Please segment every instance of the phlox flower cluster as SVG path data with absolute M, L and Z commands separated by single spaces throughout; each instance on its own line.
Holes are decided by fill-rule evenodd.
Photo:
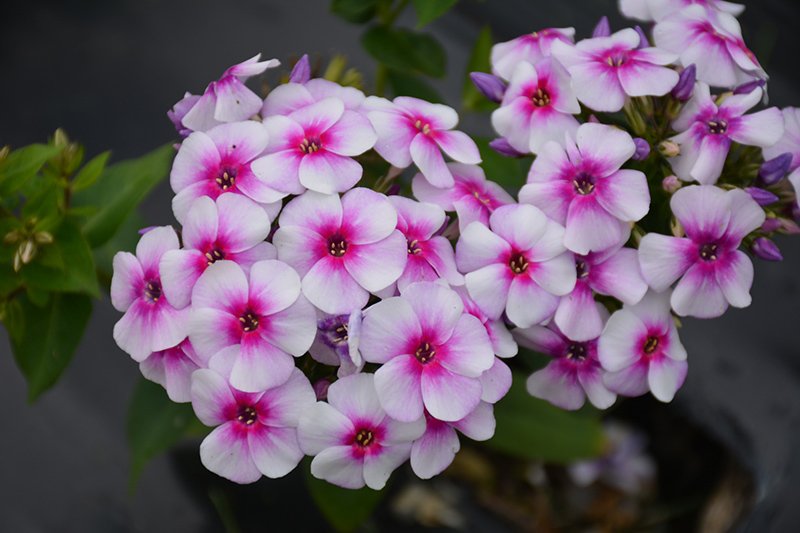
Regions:
M 653 45 L 642 27 L 611 31 L 605 20 L 590 38 L 576 41 L 572 28 L 543 29 L 493 47 L 490 72 L 472 75 L 477 88 L 498 105 L 490 118 L 499 138 L 490 144 L 503 155 L 531 160 L 526 182 L 512 192 L 485 178 L 476 142 L 460 130 L 455 109 L 410 97 L 381 98 L 311 75 L 307 56 L 298 61 L 290 76 L 262 99 L 245 86 L 245 80 L 279 64 L 256 57 L 231 68 L 198 96 L 188 94 L 168 113 L 182 137 L 170 176 L 175 217 L 183 228 L 157 227 L 144 233 L 134 254 L 120 251 L 115 258 L 111 302 L 124 315 L 114 328 L 115 341 L 139 363 L 144 376 L 163 385 L 174 402 L 190 402 L 201 422 L 213 428 L 199 449 L 206 468 L 239 484 L 287 474 L 308 454 L 313 475 L 346 488 L 383 488 L 392 471 L 408 460 L 415 475 L 427 479 L 445 470 L 460 448 L 460 434 L 478 441 L 494 436 L 494 406 L 508 392 L 519 346 L 548 355 L 550 363 L 528 377 L 528 392 L 565 409 L 579 409 L 586 401 L 603 410 L 622 396 L 652 395 L 670 402 L 687 377 L 687 354 L 679 338 L 677 317 L 710 318 L 749 304 L 754 271 L 749 253 L 771 261 L 781 256 L 771 236 L 798 231 L 795 187 L 800 187 L 800 115 L 796 109 L 750 111 L 763 100 L 766 76 L 740 36 L 737 5 L 722 1 L 622 0 L 623 13 L 653 25 Z

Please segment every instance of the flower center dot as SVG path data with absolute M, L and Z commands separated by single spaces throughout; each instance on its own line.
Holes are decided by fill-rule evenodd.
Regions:
M 320 140 L 315 138 L 304 138 L 299 146 L 300 150 L 305 154 L 314 153 L 320 150 L 321 146 Z
M 359 430 L 354 439 L 354 443 L 361 447 L 366 447 L 373 443 L 375 439 L 374 435 L 372 431 L 367 429 Z
M 572 182 L 574 188 L 577 193 L 581 195 L 586 195 L 590 194 L 594 191 L 595 187 L 595 181 L 593 177 L 585 173 L 580 173 Z
M 344 256 L 347 251 L 348 247 L 347 241 L 339 235 L 335 235 L 328 240 L 328 253 L 335 257 L 340 257 Z
M 203 254 L 205 257 L 209 266 L 217 261 L 225 258 L 224 252 L 217 248 L 215 248 Z
M 477 201 L 486 206 L 489 207 L 491 203 L 491 199 L 487 197 L 482 196 L 480 191 L 475 190 L 472 194 Z
M 584 343 L 574 343 L 569 345 L 566 354 L 566 358 L 570 360 L 582 361 L 586 359 L 587 355 L 587 351 L 586 347 Z
M 528 269 L 529 263 L 525 257 L 520 253 L 515 253 L 510 256 L 509 262 L 509 267 L 514 274 L 522 274 Z
M 220 189 L 224 191 L 234 186 L 236 181 L 237 171 L 231 168 L 224 168 L 221 173 L 215 180 Z
M 660 343 L 659 338 L 655 336 L 649 336 L 646 340 L 644 344 L 643 349 L 644 353 L 649 355 L 653 354 L 658 347 Z
M 705 261 L 711 262 L 717 260 L 717 252 L 718 246 L 715 244 L 705 244 L 700 247 L 700 257 Z
M 609 66 L 616 67 L 620 67 L 626 62 L 627 58 L 627 54 L 623 53 L 616 53 L 607 57 L 606 62 Z
M 407 248 L 408 254 L 415 255 L 419 254 L 422 250 L 420 246 L 419 245 L 419 241 L 415 239 L 414 240 L 408 241 L 407 242 Z
M 246 311 L 242 316 L 238 317 L 243 331 L 248 332 L 254 331 L 258 328 L 259 324 L 259 318 L 256 314 L 251 311 Z
M 708 129 L 709 133 L 714 134 L 723 134 L 727 131 L 728 123 L 724 120 L 719 119 L 713 120 L 707 122 Z
M 417 119 L 414 124 L 415 128 L 419 131 L 425 135 L 427 135 L 431 132 L 431 128 L 429 124 L 427 123 L 423 123 L 421 119 Z
M 577 278 L 582 279 L 588 277 L 589 273 L 589 266 L 584 260 L 576 260 L 576 270 Z
M 249 426 L 255 423 L 258 417 L 258 413 L 253 407 L 249 406 L 244 406 L 239 408 L 237 415 L 237 420 L 242 423 Z
M 436 351 L 434 346 L 429 343 L 425 342 L 420 345 L 415 352 L 414 357 L 422 364 L 426 364 L 432 361 L 435 357 Z
M 551 102 L 551 98 L 547 90 L 542 88 L 538 88 L 535 93 L 530 97 L 534 105 L 538 107 L 544 107 L 548 106 Z
M 144 295 L 146 300 L 154 303 L 158 301 L 162 295 L 162 289 L 160 283 L 156 281 L 150 281 L 145 284 Z

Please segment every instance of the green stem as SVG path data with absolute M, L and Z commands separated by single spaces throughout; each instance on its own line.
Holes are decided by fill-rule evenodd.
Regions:
M 377 68 L 375 80 L 375 94 L 378 96 L 384 96 L 387 82 L 388 78 L 388 69 L 383 63 L 379 63 Z

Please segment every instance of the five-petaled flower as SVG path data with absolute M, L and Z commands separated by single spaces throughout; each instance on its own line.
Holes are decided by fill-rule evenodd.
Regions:
M 553 42 L 558 41 L 569 43 L 573 41 L 575 32 L 574 28 L 546 28 L 516 38 L 508 41 L 495 44 L 492 48 L 490 58 L 493 73 L 507 80 L 511 79 L 513 72 L 521 62 L 525 62 L 534 65 L 543 59 L 550 56 Z

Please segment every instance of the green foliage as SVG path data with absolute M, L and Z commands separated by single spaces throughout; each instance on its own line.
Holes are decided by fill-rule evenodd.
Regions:
M 106 151 L 93 158 L 81 169 L 75 177 L 72 184 L 72 189 L 76 192 L 87 188 L 95 183 L 102 173 L 105 168 L 110 152 Z
M 547 402 L 530 396 L 525 387 L 525 376 L 515 373 L 511 390 L 495 407 L 495 416 L 497 424 L 495 436 L 485 444 L 489 447 L 516 457 L 560 463 L 568 463 L 578 459 L 594 457 L 602 453 L 605 444 L 601 424 L 597 416 L 581 412 L 568 412 L 553 406 Z
M 331 5 L 331 11 L 342 18 L 350 22 L 359 24 L 367 22 L 373 18 L 376 14 L 378 4 L 378 0 L 332 0 Z
M 404 29 L 393 28 L 385 26 L 376 26 L 369 29 L 362 37 L 362 45 L 370 55 L 389 69 L 412 74 L 422 74 L 433 77 L 440 77 L 444 76 L 446 65 L 446 55 L 442 46 L 433 36 Z
M 390 70 L 387 74 L 389 83 L 395 95 L 402 95 L 415 97 L 438 103 L 444 102 L 441 95 L 429 84 L 422 77 Z
M 384 491 L 375 491 L 366 487 L 358 490 L 344 489 L 315 478 L 311 474 L 307 464 L 305 464 L 307 486 L 313 499 L 324 516 L 335 530 L 342 533 L 346 533 L 354 531 L 366 521 L 372 514 L 384 495 Z
M 466 70 L 464 82 L 462 90 L 462 104 L 465 109 L 475 111 L 489 111 L 495 109 L 497 105 L 485 98 L 477 89 L 472 82 L 469 76 L 471 72 L 490 72 L 490 54 L 493 43 L 491 28 L 486 25 L 479 33 L 469 59 Z
M 39 172 L 46 162 L 60 153 L 64 147 L 49 145 L 33 144 L 12 152 L 0 164 L 0 198 L 11 194 L 17 191 Z
M 417 27 L 421 28 L 445 14 L 456 4 L 458 0 L 413 0 L 414 7 L 416 11 L 418 20 Z
M 487 178 L 498 183 L 502 186 L 515 197 L 526 181 L 527 173 L 531 164 L 531 157 L 517 158 L 507 157 L 498 153 L 489 147 L 489 139 L 485 138 L 474 138 L 479 149 L 482 160 L 481 168 L 483 168 Z

